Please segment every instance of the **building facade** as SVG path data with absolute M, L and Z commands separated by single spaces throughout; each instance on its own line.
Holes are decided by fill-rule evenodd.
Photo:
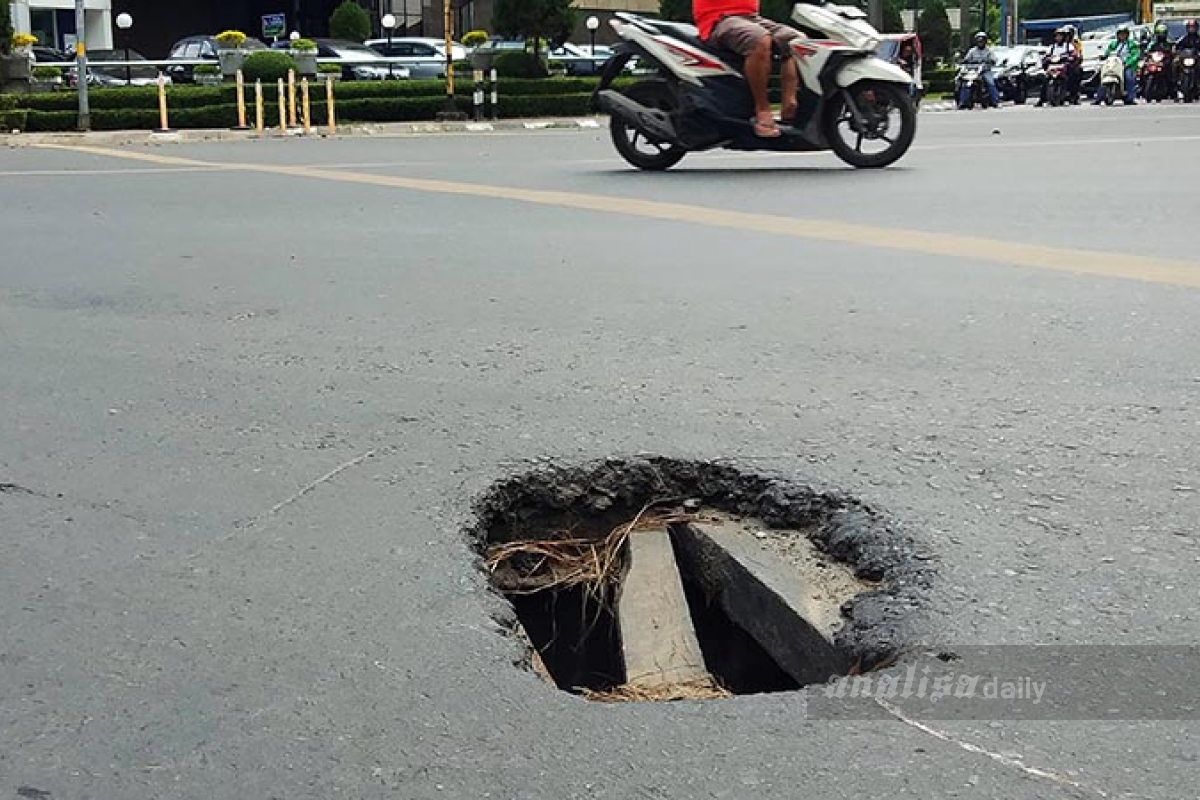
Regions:
M 79 37 L 76 29 L 75 0 L 16 0 L 11 3 L 14 27 L 16 31 L 35 34 L 41 44 L 62 49 L 72 49 Z M 94 49 L 107 49 L 113 47 L 112 0 L 85 0 L 85 24 L 84 39 L 88 46 Z

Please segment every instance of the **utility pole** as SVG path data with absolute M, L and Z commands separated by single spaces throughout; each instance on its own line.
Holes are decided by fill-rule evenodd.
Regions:
M 88 66 L 85 39 L 86 21 L 85 0 L 75 0 L 76 54 L 77 76 L 78 110 L 77 127 L 79 131 L 89 131 L 91 127 L 88 91 Z
M 965 53 L 968 48 L 968 44 L 970 40 L 971 34 L 969 27 L 969 19 L 971 0 L 960 0 L 960 50 Z

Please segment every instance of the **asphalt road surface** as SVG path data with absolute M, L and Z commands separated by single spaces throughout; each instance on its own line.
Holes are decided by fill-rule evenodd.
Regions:
M 248 142 L 116 148 L 14 148 L 0 151 L 0 769 L 0 798 L 1005 798 L 1187 798 L 1200 780 L 1200 711 L 1183 720 L 809 719 L 797 693 L 666 704 L 597 705 L 558 691 L 514 665 L 522 651 L 493 621 L 500 610 L 463 537 L 472 499 L 494 481 L 547 457 L 568 463 L 636 452 L 733 460 L 749 468 L 839 488 L 884 511 L 936 555 L 936 579 L 920 622 L 924 638 L 948 647 L 991 644 L 1195 645 L 1200 637 L 1200 416 L 1199 110 L 1170 106 L 923 114 L 914 150 L 886 172 L 852 172 L 830 156 L 697 155 L 667 174 L 637 174 L 618 161 L 603 131 Z

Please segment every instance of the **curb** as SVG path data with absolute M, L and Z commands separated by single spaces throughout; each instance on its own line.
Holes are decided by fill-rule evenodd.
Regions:
M 598 130 L 605 124 L 602 117 L 522 119 L 470 122 L 424 122 L 339 125 L 332 134 L 323 126 L 315 129 L 307 136 L 299 129 L 293 129 L 284 134 L 277 129 L 269 130 L 260 136 L 257 132 L 221 129 L 196 129 L 172 131 L 167 133 L 143 131 L 63 132 L 0 134 L 0 146 L 16 147 L 55 144 L 127 145 L 134 144 L 156 144 L 298 138 L 354 138 L 427 135 L 434 134 L 478 134 L 496 132 L 527 131 Z

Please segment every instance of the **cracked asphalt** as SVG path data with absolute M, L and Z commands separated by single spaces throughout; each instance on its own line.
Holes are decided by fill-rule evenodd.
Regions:
M 870 719 L 810 719 L 796 693 L 670 704 L 591 705 L 515 666 L 523 655 L 464 538 L 473 500 L 494 481 L 548 459 L 569 463 L 642 453 L 715 460 L 851 493 L 893 520 L 938 559 L 919 628 L 929 645 L 1197 645 L 1199 570 L 1200 259 L 1194 225 L 1200 110 L 1170 106 L 922 115 L 916 148 L 893 170 L 854 173 L 829 156 L 698 155 L 660 176 L 626 170 L 600 131 L 229 142 L 91 149 L 14 147 L 0 153 L 0 798 L 1135 798 L 1187 798 L 1200 778 L 1200 728 L 1194 719 L 905 721 L 882 711 Z M 1013 243 L 1045 246 L 1045 269 L 1008 263 Z M 808 235 L 847 222 L 862 236 Z M 795 225 L 778 233 L 754 228 L 781 216 Z

